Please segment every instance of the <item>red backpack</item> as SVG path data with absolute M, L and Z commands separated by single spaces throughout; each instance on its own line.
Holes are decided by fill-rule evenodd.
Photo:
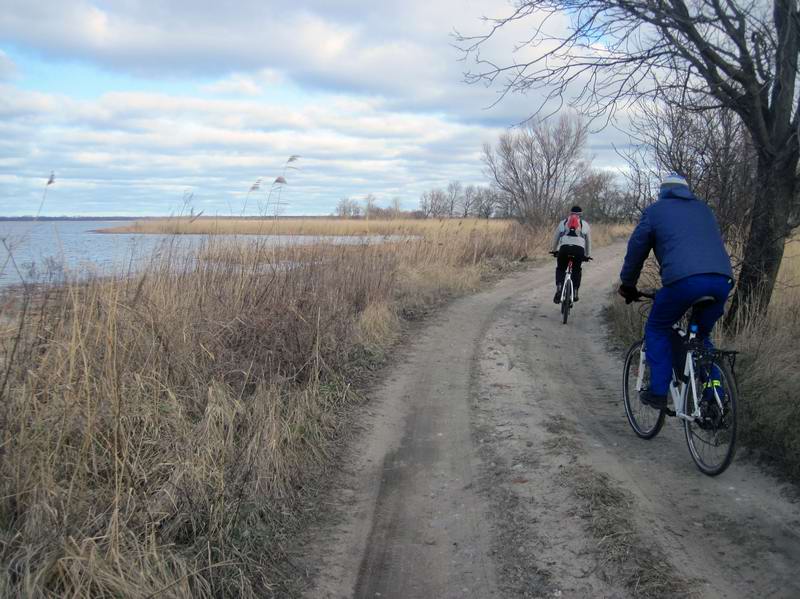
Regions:
M 565 221 L 565 226 L 567 230 L 566 235 L 572 236 L 576 236 L 580 235 L 581 231 L 582 223 L 580 216 L 577 214 L 571 214 Z

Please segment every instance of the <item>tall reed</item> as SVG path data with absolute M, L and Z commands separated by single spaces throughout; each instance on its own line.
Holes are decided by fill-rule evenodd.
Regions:
M 107 597 L 253 597 L 275 594 L 289 578 L 283 553 L 300 518 L 299 499 L 310 496 L 330 460 L 346 409 L 359 399 L 352 386 L 365 367 L 373 369 L 404 318 L 413 318 L 449 295 L 475 290 L 488 272 L 501 272 L 518 259 L 544 252 L 550 232 L 534 233 L 508 223 L 501 226 L 432 226 L 421 236 L 382 244 L 275 246 L 261 240 L 209 240 L 189 252 L 175 237 L 134 273 L 5 293 L 0 321 L 0 374 L 3 378 L 0 424 L 0 596 Z
M 377 235 L 428 235 L 443 231 L 454 232 L 466 230 L 501 233 L 514 225 L 510 221 L 469 218 L 463 219 L 356 219 L 317 217 L 265 218 L 197 218 L 182 217 L 178 218 L 150 219 L 102 230 L 102 232 L 127 233 L 189 234 L 316 235 L 350 236 Z

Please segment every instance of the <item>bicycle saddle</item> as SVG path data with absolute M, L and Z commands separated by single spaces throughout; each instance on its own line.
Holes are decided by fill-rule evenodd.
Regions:
M 696 311 L 700 311 L 708 307 L 713 304 L 718 300 L 712 296 L 703 296 L 692 302 L 691 307 Z

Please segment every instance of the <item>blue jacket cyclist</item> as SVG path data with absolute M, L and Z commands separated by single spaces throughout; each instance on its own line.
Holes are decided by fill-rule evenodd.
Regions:
M 671 345 L 672 325 L 678 321 L 694 302 L 704 296 L 712 296 L 716 302 L 704 309 L 697 319 L 699 336 L 710 346 L 710 334 L 716 322 L 724 314 L 724 306 L 733 284 L 731 262 L 723 242 L 718 224 L 711 210 L 691 192 L 685 179 L 676 173 L 671 173 L 662 179 L 658 200 L 644 210 L 640 221 L 631 236 L 620 277 L 619 293 L 629 302 L 640 298 L 636 287 L 643 265 L 652 249 L 660 267 L 662 287 L 657 293 L 645 329 L 646 358 L 650 369 L 650 388 L 640 391 L 640 398 L 643 403 L 659 409 L 667 408 L 667 396 L 672 376 L 672 349 Z

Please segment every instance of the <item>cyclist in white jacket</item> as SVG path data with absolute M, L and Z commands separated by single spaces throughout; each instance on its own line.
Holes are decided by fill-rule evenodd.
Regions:
M 569 217 L 560 222 L 556 230 L 551 253 L 557 257 L 556 278 L 556 292 L 554 296 L 554 303 L 560 303 L 561 293 L 568 263 L 572 257 L 573 265 L 571 278 L 574 286 L 573 296 L 576 303 L 579 299 L 578 291 L 581 283 L 582 269 L 582 262 L 591 259 L 591 241 L 589 224 L 581 218 L 582 211 L 581 206 L 572 206 Z

